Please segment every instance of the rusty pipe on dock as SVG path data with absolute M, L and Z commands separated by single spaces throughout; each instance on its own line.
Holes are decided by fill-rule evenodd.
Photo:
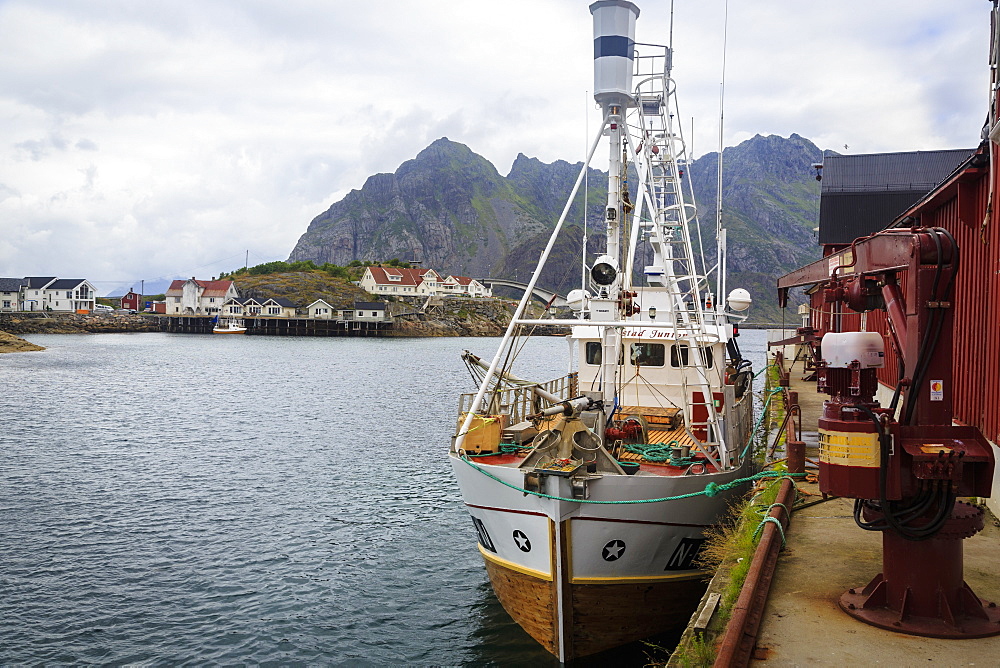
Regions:
M 781 530 L 771 521 L 765 521 L 761 537 L 753 556 L 753 560 L 737 601 L 734 605 L 713 666 L 717 668 L 743 667 L 747 666 L 754 648 L 759 627 L 777 560 L 783 541 L 783 532 L 790 520 L 790 510 L 795 498 L 795 485 L 790 478 L 781 479 L 781 486 L 768 516 L 781 523 Z

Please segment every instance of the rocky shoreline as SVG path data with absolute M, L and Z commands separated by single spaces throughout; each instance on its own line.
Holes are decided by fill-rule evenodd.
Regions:
M 44 350 L 44 347 L 36 345 L 22 339 L 19 335 L 44 333 L 53 334 L 142 332 L 160 331 L 160 324 L 156 318 L 135 314 L 66 314 L 2 313 L 0 317 L 0 353 Z
M 395 315 L 393 328 L 384 333 L 389 337 L 490 337 L 503 335 L 515 305 L 503 300 L 466 299 L 449 300 L 425 310 L 421 309 L 422 302 L 409 303 L 402 301 L 392 302 L 389 309 Z M 162 332 L 160 319 L 156 316 L 143 314 L 71 314 L 1 313 L 0 321 L 0 353 L 44 349 L 21 339 L 18 335 L 43 333 L 52 334 L 114 333 L 133 332 Z M 537 335 L 564 335 L 569 331 L 562 327 L 544 327 L 534 330 Z
M 29 342 L 15 335 L 0 331 L 0 353 L 25 352 L 45 350 L 45 348 Z

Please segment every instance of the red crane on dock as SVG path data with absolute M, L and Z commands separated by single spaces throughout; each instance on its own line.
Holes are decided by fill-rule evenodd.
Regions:
M 1000 634 L 1000 609 L 980 599 L 964 581 L 962 540 L 983 530 L 984 510 L 957 497 L 990 496 L 994 464 L 992 448 L 977 427 L 953 424 L 953 292 L 959 267 L 959 247 L 951 233 L 940 227 L 917 227 L 891 229 L 855 240 L 849 247 L 781 277 L 778 282 L 779 303 L 785 307 L 789 288 L 817 284 L 834 311 L 845 305 L 854 312 L 884 311 L 899 375 L 890 406 L 883 407 L 874 399 L 878 384 L 875 371 L 883 365 L 885 352 L 882 336 L 868 332 L 826 333 L 821 347 L 823 358 L 818 365 L 818 388 L 830 395 L 820 419 L 820 485 L 822 492 L 855 499 L 855 520 L 861 528 L 883 533 L 883 569 L 863 588 L 851 589 L 840 597 L 840 606 L 846 613 L 869 624 L 908 634 L 948 638 L 973 638 Z

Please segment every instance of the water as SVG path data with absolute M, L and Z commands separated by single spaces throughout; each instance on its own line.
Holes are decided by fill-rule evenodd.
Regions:
M 392 664 L 552 664 L 551 657 L 512 622 L 492 595 L 475 543 L 475 532 L 459 500 L 445 455 L 455 418 L 456 392 L 474 389 L 458 354 L 465 348 L 489 356 L 497 339 L 327 339 L 141 334 L 27 336 L 47 352 L 0 355 L 0 415 L 5 416 L 0 451 L 0 663 L 248 663 L 381 665 Z M 566 342 L 555 337 L 523 352 L 522 359 L 544 379 L 564 373 Z M 746 331 L 740 341 L 749 357 L 763 350 L 764 333 Z M 633 648 L 629 656 L 641 665 L 645 650 Z

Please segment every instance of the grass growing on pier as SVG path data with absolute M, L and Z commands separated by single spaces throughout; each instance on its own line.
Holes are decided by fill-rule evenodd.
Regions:
M 746 501 L 734 509 L 730 516 L 730 520 L 717 529 L 709 532 L 706 543 L 699 556 L 698 566 L 716 572 L 717 581 L 723 582 L 719 604 L 712 626 L 720 625 L 723 629 L 731 616 L 732 609 L 739 596 L 749 570 L 759 538 L 755 534 L 768 507 L 775 501 L 780 487 L 781 479 L 763 481 L 762 487 Z M 667 665 L 686 667 L 706 667 L 713 665 L 716 655 L 716 639 L 710 635 L 702 636 L 696 634 L 678 646 Z
M 774 501 L 780 488 L 781 480 L 769 480 L 762 489 L 738 508 L 733 521 L 709 532 L 708 538 L 700 556 L 700 566 L 714 570 L 721 569 L 728 569 L 728 583 L 722 593 L 720 604 L 720 613 L 723 619 L 728 619 L 732 607 L 738 597 L 750 567 L 759 536 L 754 535 L 763 517 L 761 511 L 769 507 Z

